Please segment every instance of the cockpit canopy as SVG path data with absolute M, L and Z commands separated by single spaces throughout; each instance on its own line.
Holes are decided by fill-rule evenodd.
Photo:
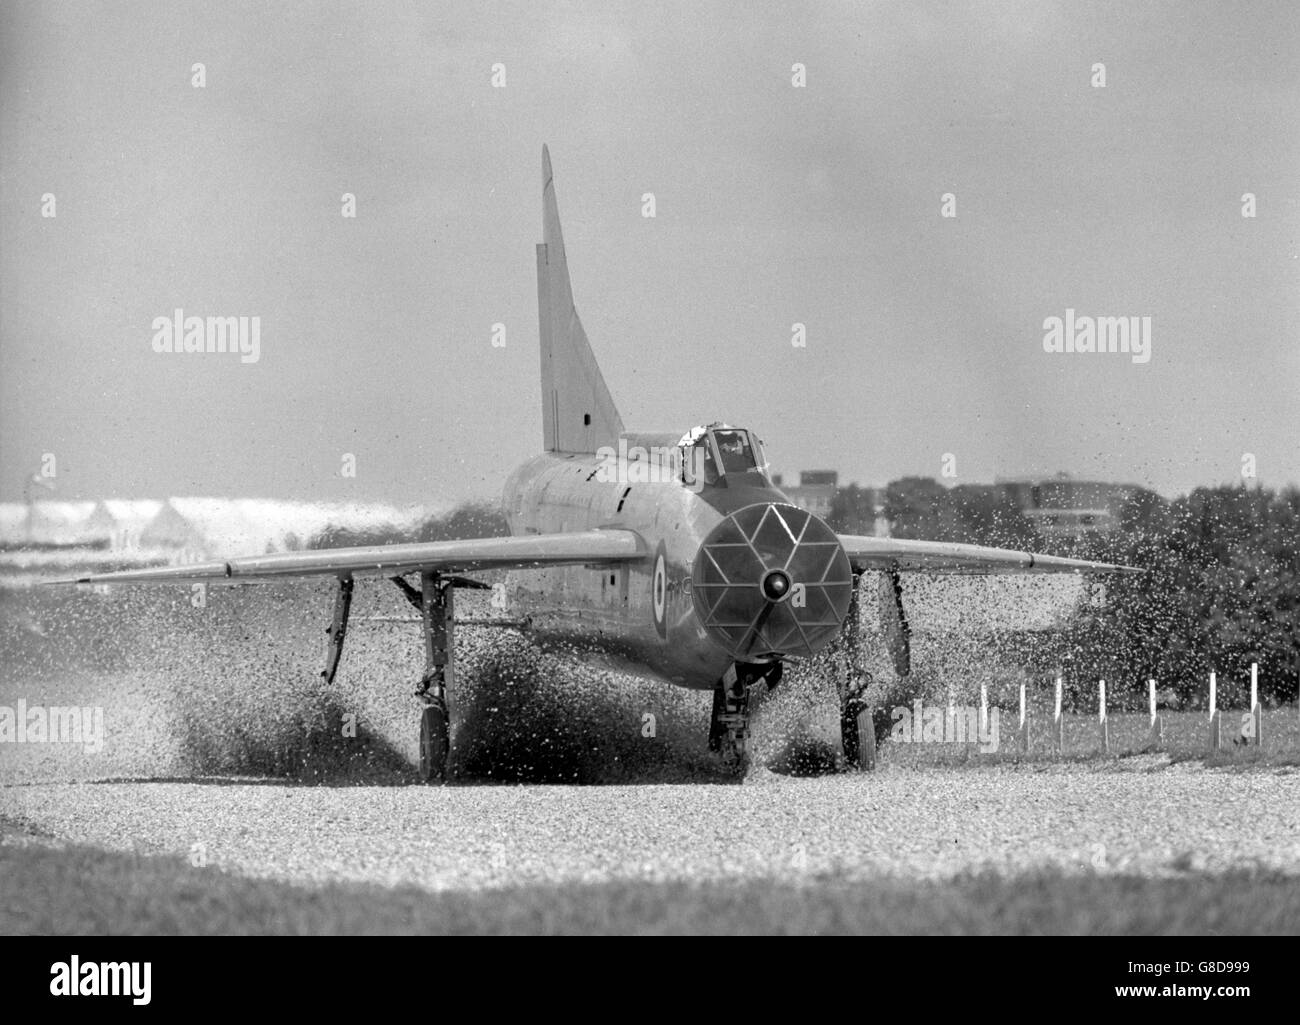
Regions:
M 704 485 L 716 485 L 722 478 L 743 474 L 756 474 L 766 479 L 767 464 L 758 438 L 749 431 L 719 423 L 693 429 L 679 442 L 686 455 L 684 470 L 689 482 L 695 480 L 697 475 L 702 474 Z

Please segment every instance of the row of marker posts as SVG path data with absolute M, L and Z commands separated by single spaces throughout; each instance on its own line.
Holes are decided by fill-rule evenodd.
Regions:
M 1020 687 L 1019 701 L 1018 740 L 1021 752 L 1027 752 L 1029 744 L 1029 730 L 1026 699 L 1026 688 L 1023 682 Z M 980 737 L 988 736 L 989 722 L 987 684 L 981 683 L 978 728 Z M 949 704 L 949 719 L 956 715 L 950 695 Z
M 1209 688 L 1208 748 L 1215 751 L 1221 749 L 1221 713 L 1217 707 L 1216 673 L 1210 672 Z M 1262 708 L 1258 699 L 1258 666 L 1252 662 L 1250 710 L 1253 733 L 1247 740 L 1253 747 L 1262 745 Z M 1158 748 L 1163 741 L 1163 721 L 1157 707 L 1156 680 L 1149 679 L 1149 722 L 1148 747 Z M 1063 678 L 1058 676 L 1056 682 L 1052 734 L 1053 749 L 1058 754 L 1063 752 L 1063 716 L 1062 712 Z M 1099 681 L 1098 723 L 1101 753 L 1110 754 L 1110 744 L 1105 679 Z M 1028 753 L 1030 740 L 1026 684 L 1021 682 L 1019 692 L 1018 745 L 1021 753 Z M 982 737 L 988 729 L 988 706 L 987 683 L 981 683 L 978 729 Z M 949 700 L 949 718 L 955 714 L 951 694 Z M 871 753 L 868 767 L 874 767 L 874 749 Z
M 1221 713 L 1217 706 L 1217 686 L 1215 673 L 1211 671 L 1209 683 L 1209 706 L 1207 746 L 1211 751 L 1222 748 Z M 1253 663 L 1251 669 L 1250 715 L 1254 734 L 1246 738 L 1251 746 L 1262 746 L 1262 709 L 1258 697 L 1258 666 Z M 1149 678 L 1149 723 L 1148 747 L 1159 747 L 1163 741 L 1163 721 L 1157 707 L 1156 681 Z M 1063 753 L 1063 716 L 1062 711 L 1063 679 L 1059 676 L 1056 681 L 1052 734 L 1053 749 L 1058 753 Z M 1098 728 L 1101 751 L 1107 754 L 1111 752 L 1106 697 L 1105 680 L 1099 680 Z M 1026 684 L 1020 684 L 1019 703 L 1018 740 L 1020 752 L 1027 753 L 1029 749 L 1029 726 L 1026 696 Z M 982 730 L 987 722 L 987 686 L 981 684 L 980 722 Z

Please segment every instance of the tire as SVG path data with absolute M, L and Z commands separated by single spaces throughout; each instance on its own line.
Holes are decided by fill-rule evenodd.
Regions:
M 710 730 L 708 740 L 708 750 L 712 752 L 720 752 L 725 729 L 719 724 L 719 717 L 725 709 L 725 698 L 723 688 L 719 685 L 714 688 L 713 707 L 710 722 Z
M 420 777 L 425 783 L 445 779 L 447 762 L 449 751 L 449 727 L 447 710 L 444 703 L 437 702 L 424 707 L 421 715 L 420 736 Z
M 853 768 L 874 768 L 876 743 L 873 718 L 870 710 L 857 698 L 847 701 L 841 715 L 841 735 L 843 751 L 846 762 Z

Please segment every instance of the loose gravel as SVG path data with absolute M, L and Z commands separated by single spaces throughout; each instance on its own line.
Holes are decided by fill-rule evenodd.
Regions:
M 1142 772 L 1082 767 L 890 770 L 877 773 L 800 779 L 759 771 L 740 784 L 565 786 L 298 786 L 269 781 L 121 782 L 11 785 L 0 789 L 0 814 L 47 842 L 83 843 L 144 854 L 171 853 L 247 875 L 300 882 L 355 881 L 416 885 L 431 890 L 471 890 L 534 883 L 694 880 L 804 876 L 942 878 L 985 868 L 1010 874 L 1041 868 L 1153 875 L 1260 867 L 1300 874 L 1300 774 L 1290 770 L 1239 772 L 1155 763 Z

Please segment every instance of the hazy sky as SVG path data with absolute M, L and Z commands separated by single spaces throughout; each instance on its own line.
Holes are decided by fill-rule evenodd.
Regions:
M 540 146 L 550 143 L 577 304 L 625 423 L 643 430 L 680 430 L 718 418 L 757 429 L 777 471 L 827 467 L 867 484 L 940 471 L 943 453 L 954 454 L 959 483 L 1058 470 L 1176 490 L 1239 479 L 1243 453 L 1255 454 L 1260 481 L 1277 486 L 1300 478 L 1300 4 L 1216 3 L 759 4 L 6 3 L 0 13 L 0 497 L 15 500 L 46 452 L 56 455 L 58 495 L 68 498 L 194 494 L 385 500 L 497 495 L 508 471 L 541 447 L 534 243 L 540 239 Z M 179 307 L 194 315 L 261 317 L 261 357 L 154 353 L 152 322 Z M 1152 317 L 1152 356 L 1044 352 L 1044 319 L 1078 315 Z M 806 349 L 790 345 L 793 323 L 806 324 Z M 940 217 L 943 193 L 956 195 L 956 218 Z M 806 64 L 806 89 L 791 86 L 793 63 Z M 356 218 L 341 217 L 343 193 L 356 194 Z M 344 452 L 356 455 L 356 478 L 340 476 Z M 1256 195 L 1257 217 L 1242 218 L 1245 192 Z M 641 216 L 645 192 L 655 193 L 656 218 Z M 490 344 L 495 322 L 506 324 L 505 348 Z M 194 63 L 206 65 L 206 87 L 191 86 Z M 495 63 L 505 65 L 506 88 L 491 85 Z

